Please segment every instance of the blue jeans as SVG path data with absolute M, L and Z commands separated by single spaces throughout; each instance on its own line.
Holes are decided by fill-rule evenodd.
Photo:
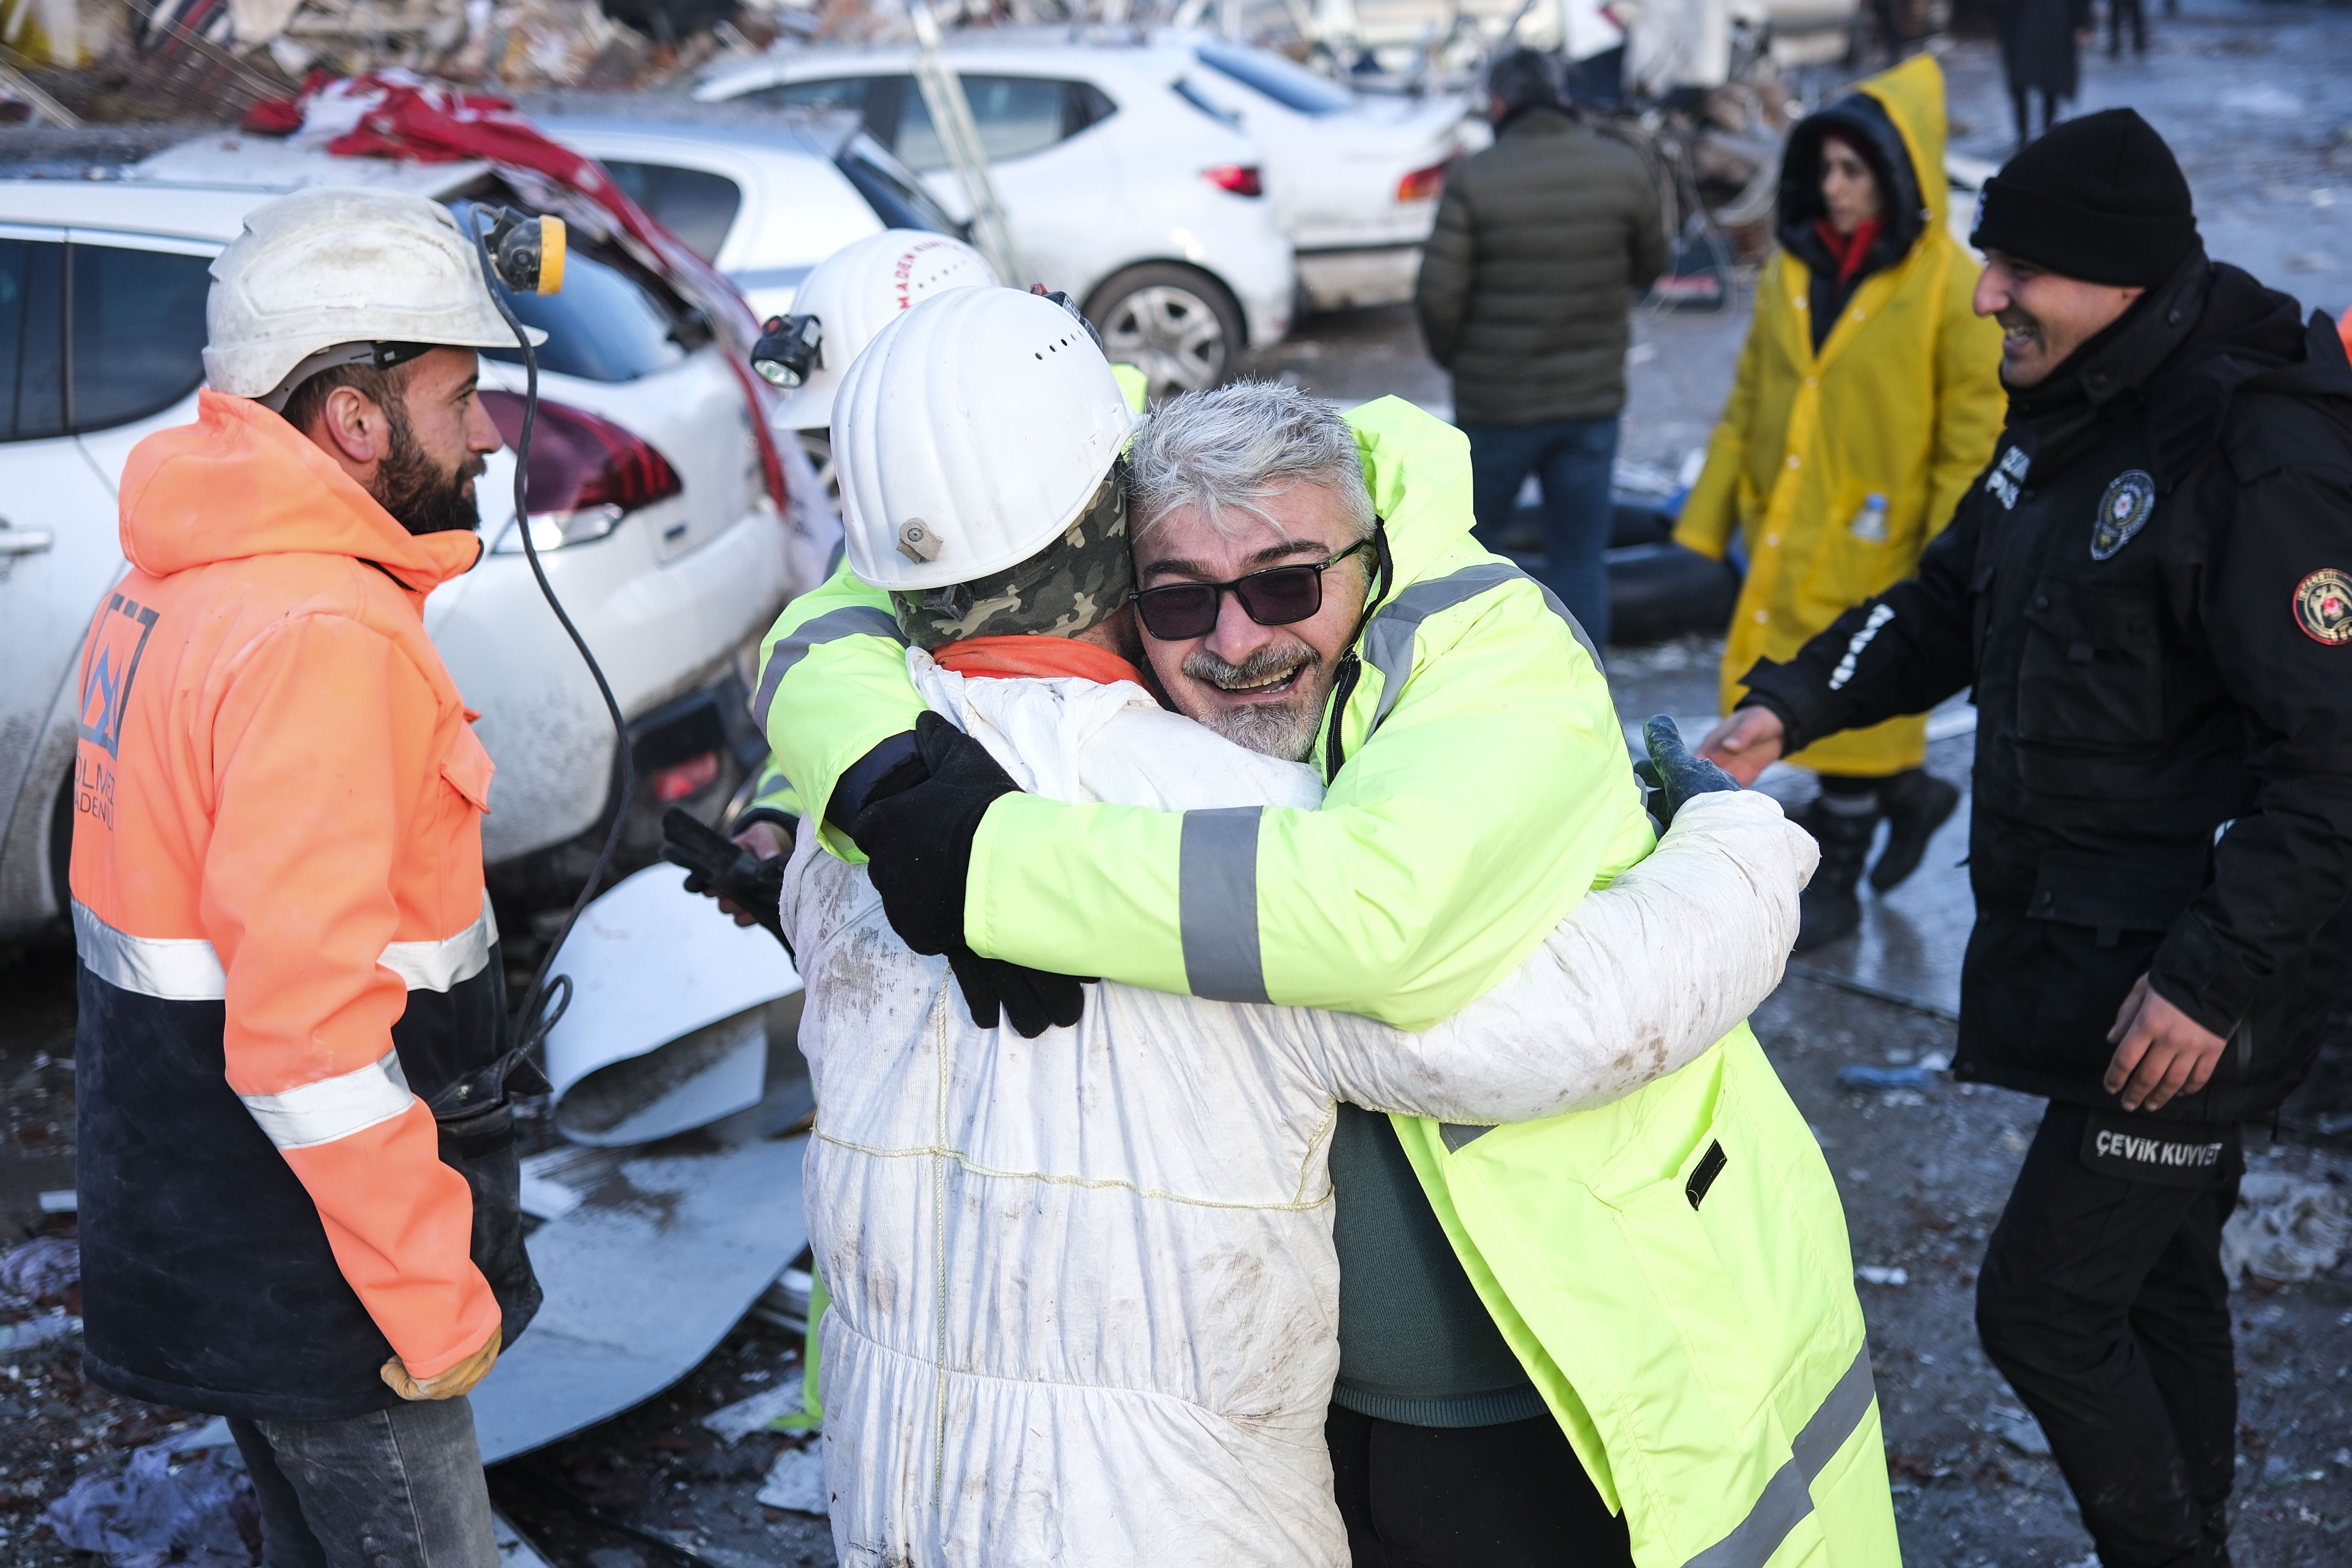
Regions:
M 1476 538 L 1490 549 L 1496 548 L 1507 525 L 1519 489 L 1531 471 L 1540 478 L 1545 524 L 1546 582 L 1600 648 L 1606 648 L 1609 627 L 1609 585 L 1603 553 L 1609 545 L 1612 524 L 1612 475 L 1619 437 L 1619 419 L 1613 416 L 1515 427 L 1464 426 L 1471 447 Z
M 486 1486 L 468 1398 L 462 1396 L 442 1401 L 399 1402 L 382 1411 L 336 1420 L 231 1420 L 229 1425 L 255 1486 L 263 1538 L 263 1568 L 499 1568 Z

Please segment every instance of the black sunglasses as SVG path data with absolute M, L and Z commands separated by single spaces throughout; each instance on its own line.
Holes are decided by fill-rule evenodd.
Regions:
M 1216 625 L 1223 594 L 1232 592 L 1252 620 L 1265 626 L 1292 624 L 1312 617 L 1322 607 L 1322 574 L 1343 560 L 1373 546 L 1369 537 L 1319 563 L 1279 565 L 1249 574 L 1233 581 L 1218 583 L 1180 583 L 1129 593 L 1146 631 L 1161 641 L 1184 641 L 1208 635 Z

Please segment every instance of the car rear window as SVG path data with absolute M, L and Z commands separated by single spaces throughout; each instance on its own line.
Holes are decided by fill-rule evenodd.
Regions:
M 1356 100 L 1346 89 L 1280 56 L 1266 51 L 1212 39 L 1197 46 L 1196 56 L 1202 64 L 1298 113 L 1318 117 L 1352 108 Z
M 786 83 L 741 95 L 746 100 L 771 107 L 845 110 L 861 115 L 872 122 L 870 96 L 877 83 L 887 83 L 890 79 L 877 77 L 854 77 Z
M 0 438 L 14 441 L 53 437 L 64 434 L 63 244 L 55 242 L 0 239 Z
M 698 315 L 657 279 L 615 248 L 592 239 L 576 227 L 572 230 L 562 290 L 552 295 L 519 295 L 500 289 L 522 322 L 546 331 L 549 340 L 535 351 L 541 370 L 604 383 L 625 383 L 679 363 L 710 334 Z M 487 357 L 520 364 L 519 349 L 484 349 Z M 468 203 L 453 204 L 462 225 L 468 221 Z
M 886 166 L 869 139 L 862 135 L 851 141 L 835 163 L 887 227 L 920 229 L 961 237 L 962 230 L 927 192 Z
M 706 261 L 715 258 L 740 209 L 742 192 L 733 180 L 707 171 L 658 163 L 600 159 L 615 184 L 642 208 Z
M 961 81 L 985 154 L 992 162 L 1013 159 L 1048 148 L 1071 134 L 1071 93 L 1076 84 L 1058 79 L 963 74 Z M 920 90 L 909 79 L 901 91 L 897 132 L 891 151 L 912 170 L 925 172 L 946 167 L 949 163 Z M 1078 117 L 1081 126 L 1087 121 L 1083 110 Z
M 161 412 L 184 399 L 202 383 L 209 261 L 203 257 L 75 241 L 69 247 L 72 274 L 71 423 L 77 431 L 93 431 L 131 422 Z

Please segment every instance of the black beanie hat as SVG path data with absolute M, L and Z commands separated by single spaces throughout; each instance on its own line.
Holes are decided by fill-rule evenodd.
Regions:
M 1971 240 L 1979 249 L 1996 249 L 2064 277 L 2105 285 L 2154 287 L 2168 279 L 2198 240 L 2190 190 L 2169 147 L 2135 110 L 2112 109 L 2061 122 L 2017 153 L 1983 188 Z

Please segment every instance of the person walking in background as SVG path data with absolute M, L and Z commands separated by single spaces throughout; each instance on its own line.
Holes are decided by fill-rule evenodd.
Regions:
M 2147 55 L 2147 40 L 2145 0 L 2108 0 L 2108 58 L 2120 58 L 2124 28 L 2127 21 L 2131 32 L 2133 55 L 2138 58 Z
M 1456 422 L 1471 441 L 1476 538 L 1494 549 L 1528 475 L 1538 475 L 1544 503 L 1547 583 L 1599 648 L 1606 646 L 1610 606 L 1604 563 L 1612 522 L 1611 479 L 1619 437 L 1631 304 L 1669 264 L 1669 250 L 1655 187 L 1634 152 L 1581 128 L 1569 112 L 1559 67 L 1553 56 L 1518 47 L 1495 60 L 1487 79 L 1496 143 L 1463 163 L 1449 178 L 1417 280 L 1415 305 L 1431 356 L 1453 374 Z
M 1945 93 L 1940 66 L 1924 54 L 1871 79 L 1795 128 L 1783 165 L 1776 252 L 1759 279 L 1755 319 L 1703 472 L 1682 510 L 1675 539 L 1706 556 L 1723 557 L 1737 529 L 1749 564 L 1722 658 L 1722 701 L 1728 713 L 1745 694 L 1739 677 L 1760 658 L 1785 658 L 1849 607 L 1909 575 L 1970 479 L 1990 458 L 2001 421 L 1999 327 L 1969 308 L 1978 268 L 1946 231 Z M 1883 892 L 1917 867 L 1928 837 L 1957 805 L 1958 790 L 1924 772 L 1925 721 L 1914 715 L 1829 738 L 1793 759 L 1821 774 L 1822 793 L 1807 820 L 1824 858 L 1806 894 L 1799 952 L 1843 937 L 1859 923 L 1856 890 L 1879 819 L 1892 829 L 1871 880 Z
M 2019 147 L 2032 140 L 2029 96 L 2038 92 L 2042 104 L 2042 125 L 2044 132 L 2057 121 L 2060 104 L 2071 102 L 2079 89 L 2079 45 L 2091 37 L 2090 0 L 2007 0 L 1999 26 L 2004 68 L 2014 109 Z

